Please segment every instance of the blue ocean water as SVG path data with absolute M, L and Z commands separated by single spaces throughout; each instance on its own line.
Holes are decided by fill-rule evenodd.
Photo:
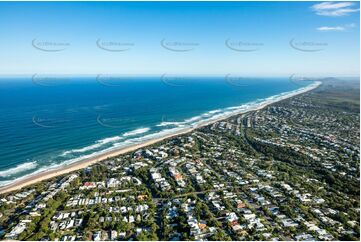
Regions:
M 272 96 L 298 89 L 311 83 L 308 82 L 293 83 L 287 78 L 263 78 L 201 77 L 111 77 L 107 76 L 87 77 L 44 77 L 35 76 L 26 78 L 0 78 L 0 185 L 4 185 L 30 174 L 68 164 L 97 154 L 104 151 L 139 142 L 145 139 L 166 134 L 180 128 L 191 126 L 198 122 L 214 117 L 241 105 L 258 102 Z

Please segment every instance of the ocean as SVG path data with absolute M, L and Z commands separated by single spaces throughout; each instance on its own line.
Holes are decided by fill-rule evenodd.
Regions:
M 29 175 L 75 162 L 114 149 L 141 142 L 147 139 L 166 135 L 182 128 L 190 127 L 206 120 L 213 119 L 235 110 L 246 110 L 254 104 L 294 91 L 310 84 L 310 81 L 293 82 L 288 78 L 245 78 L 228 76 L 224 77 L 186 77 L 168 76 L 154 77 L 94 76 L 81 77 L 41 76 L 36 75 L 26 78 L 0 78 L 0 187 Z

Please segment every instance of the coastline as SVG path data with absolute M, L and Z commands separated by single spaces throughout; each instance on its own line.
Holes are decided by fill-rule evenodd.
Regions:
M 129 146 L 106 152 L 93 157 L 76 162 L 72 164 L 34 174 L 6 185 L 0 188 L 0 194 L 2 194 L 20 189 L 35 183 L 73 172 L 85 168 L 98 162 L 137 150 L 177 136 L 189 133 L 197 129 L 219 121 L 227 119 L 233 116 L 262 109 L 269 105 L 307 92 L 313 90 L 321 85 L 321 82 L 316 82 L 308 86 L 296 90 L 286 95 L 280 96 L 275 99 L 264 101 L 247 110 L 231 112 L 231 114 L 223 115 L 212 120 L 207 120 L 201 123 L 191 127 L 187 127 L 173 133 L 160 137 L 151 139 L 138 144 L 134 144 Z

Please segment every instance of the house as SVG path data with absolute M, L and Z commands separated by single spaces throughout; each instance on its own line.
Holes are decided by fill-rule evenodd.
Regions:
M 138 201 L 143 201 L 147 199 L 149 197 L 146 195 L 138 195 L 137 197 Z
M 93 236 L 93 240 L 96 241 L 101 241 L 101 235 L 102 235 L 101 231 L 98 231 L 94 233 Z
M 26 223 L 22 222 L 21 222 L 14 227 L 12 229 L 9 233 L 5 235 L 5 238 L 10 239 L 16 239 L 18 235 L 19 236 L 26 228 Z
M 113 240 L 117 240 L 118 235 L 117 231 L 113 230 L 112 230 L 110 234 L 110 239 Z

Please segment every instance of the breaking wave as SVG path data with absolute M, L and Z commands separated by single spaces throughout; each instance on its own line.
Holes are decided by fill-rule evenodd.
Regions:
M 140 128 L 132 131 L 126 132 L 122 135 L 125 137 L 137 135 L 145 133 L 149 131 L 151 129 L 149 128 Z
M 9 177 L 16 174 L 29 170 L 34 169 L 37 167 L 37 162 L 35 161 L 31 162 L 27 162 L 22 164 L 20 164 L 13 168 L 10 168 L 6 170 L 0 171 L 0 177 Z

